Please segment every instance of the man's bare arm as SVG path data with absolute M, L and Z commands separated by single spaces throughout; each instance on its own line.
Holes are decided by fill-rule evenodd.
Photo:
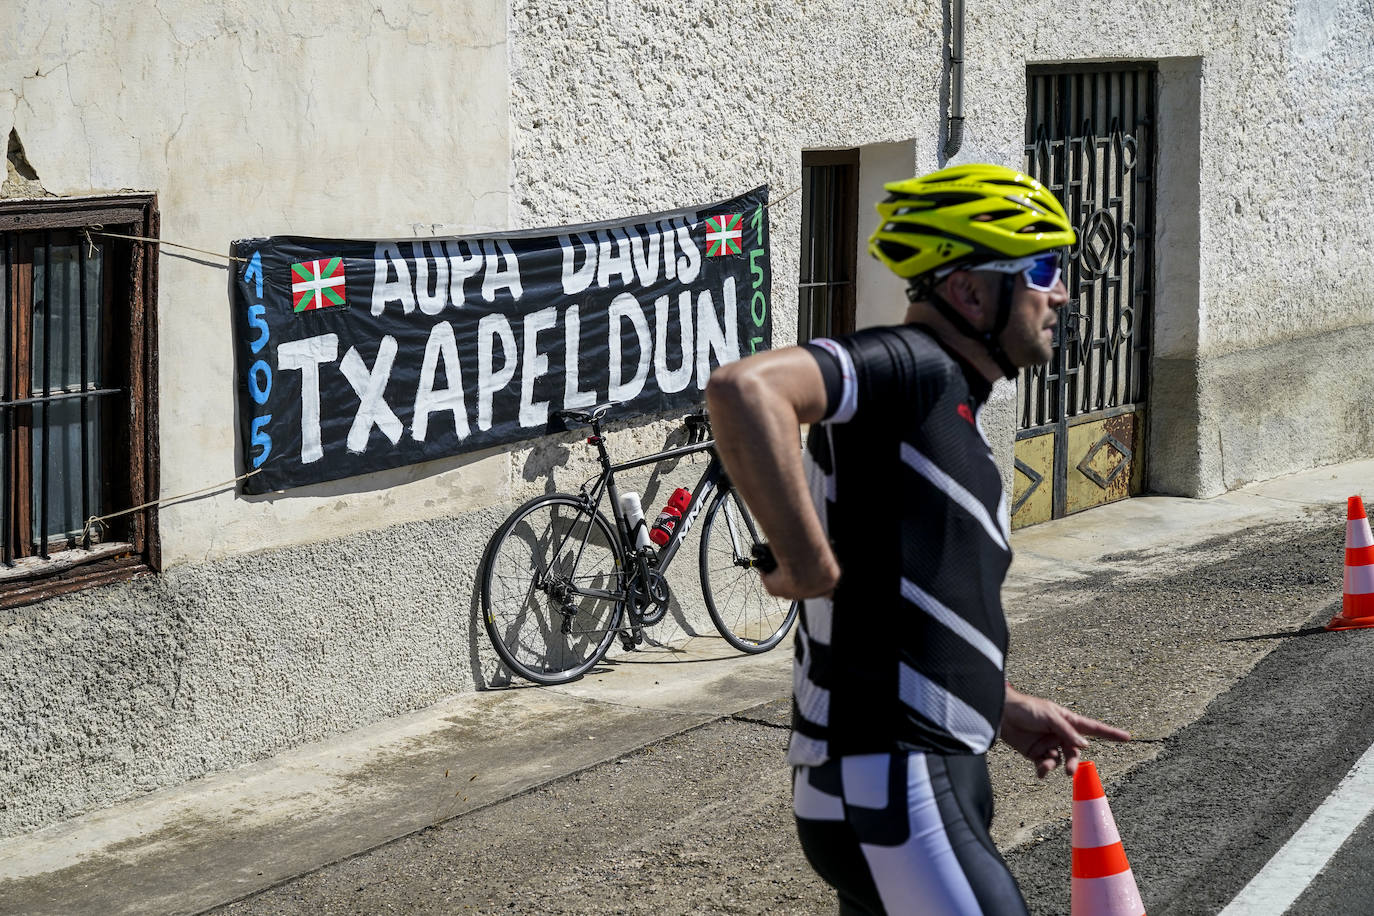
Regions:
M 827 407 L 824 380 L 813 356 L 800 347 L 762 353 L 719 368 L 711 376 L 706 393 L 717 448 L 729 476 L 764 529 L 779 567 L 762 578 L 769 591 L 782 597 L 801 598 L 830 594 L 839 578 L 839 568 L 814 507 L 806 481 L 799 446 L 799 424 L 820 421 Z

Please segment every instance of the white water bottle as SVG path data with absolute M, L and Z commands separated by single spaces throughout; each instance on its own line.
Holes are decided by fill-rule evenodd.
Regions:
M 620 509 L 630 528 L 631 538 L 637 550 L 650 546 L 649 530 L 645 520 L 640 498 L 636 492 L 626 492 L 621 495 L 619 501 Z

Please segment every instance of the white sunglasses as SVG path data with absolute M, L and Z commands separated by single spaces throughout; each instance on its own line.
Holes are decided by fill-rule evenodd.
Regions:
M 1047 253 L 1039 255 L 1017 259 L 985 262 L 966 268 L 973 271 L 985 271 L 1006 274 L 1021 274 L 1029 288 L 1037 291 L 1050 292 L 1054 290 L 1061 278 L 1060 257 L 1058 253 Z

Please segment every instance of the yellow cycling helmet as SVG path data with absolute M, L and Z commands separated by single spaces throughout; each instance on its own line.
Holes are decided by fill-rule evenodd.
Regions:
M 942 267 L 990 260 L 1019 258 L 1074 244 L 1076 235 L 1061 204 L 1039 181 L 1021 172 L 992 164 L 969 164 L 946 168 L 928 175 L 885 184 L 890 196 L 876 207 L 882 221 L 869 239 L 869 252 L 900 277 L 915 278 Z

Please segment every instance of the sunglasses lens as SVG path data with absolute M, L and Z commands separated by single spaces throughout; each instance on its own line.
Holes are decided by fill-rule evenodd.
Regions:
M 1052 290 L 1058 281 L 1060 272 L 1058 255 L 1047 255 L 1036 258 L 1032 266 L 1025 271 L 1026 280 L 1029 286 L 1038 290 L 1047 291 Z

